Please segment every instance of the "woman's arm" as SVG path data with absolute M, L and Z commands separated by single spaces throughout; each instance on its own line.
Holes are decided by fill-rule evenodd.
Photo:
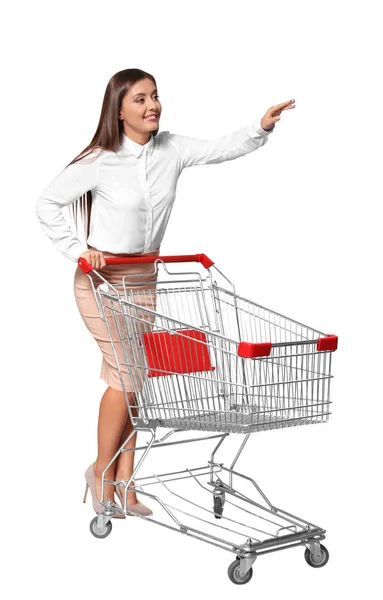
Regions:
M 186 167 L 197 165 L 213 164 L 235 159 L 251 152 L 266 144 L 269 135 L 274 129 L 276 122 L 280 120 L 280 116 L 283 111 L 295 108 L 295 99 L 270 107 L 262 118 L 254 121 L 245 127 L 231 134 L 222 137 L 216 140 L 201 140 L 175 134 L 168 133 L 168 140 L 176 147 L 180 157 L 181 165 L 181 170 Z
M 66 167 L 45 189 L 37 200 L 35 207 L 36 213 L 43 230 L 51 240 L 57 250 L 70 259 L 77 262 L 80 255 L 89 249 L 78 238 L 72 228 L 63 215 L 62 208 L 74 202 L 85 193 L 97 187 L 99 163 L 91 154 L 86 157 Z
M 269 134 L 273 131 L 274 125 L 269 131 L 265 131 L 261 126 L 260 119 L 257 119 L 245 127 L 215 140 L 201 139 L 197 139 L 177 134 L 169 133 L 168 136 L 169 141 L 176 147 L 180 157 L 181 163 L 181 170 L 186 167 L 209 164 L 215 164 L 238 158 L 256 150 L 267 142 Z

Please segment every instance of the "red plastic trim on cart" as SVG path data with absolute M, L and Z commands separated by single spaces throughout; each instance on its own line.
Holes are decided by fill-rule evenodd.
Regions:
M 214 265 L 214 262 L 204 254 L 199 254 L 192 255 L 154 256 L 121 257 L 117 256 L 111 257 L 105 257 L 106 265 L 124 264 L 153 263 L 159 259 L 166 263 L 187 262 L 200 262 L 206 269 Z M 78 260 L 78 267 L 86 274 L 93 270 L 93 268 L 85 259 L 80 257 Z
M 338 336 L 331 334 L 330 334 L 325 337 L 318 340 L 317 347 L 317 351 L 328 351 L 332 350 L 333 351 L 337 349 L 338 345 Z
M 237 352 L 239 356 L 246 358 L 253 358 L 266 356 L 270 356 L 272 345 L 273 344 L 269 342 L 263 343 L 256 343 L 240 342 L 238 346 Z
M 87 274 L 93 270 L 93 267 L 83 258 L 79 258 L 78 261 L 78 265 L 81 270 L 86 274 Z

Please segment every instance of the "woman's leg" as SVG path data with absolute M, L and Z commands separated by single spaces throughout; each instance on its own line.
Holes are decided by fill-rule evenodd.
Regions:
M 129 479 L 133 471 L 134 465 L 134 452 L 124 452 L 119 455 L 116 466 L 115 475 L 115 480 L 117 481 Z M 134 428 L 128 412 L 123 432 L 122 433 L 118 445 L 118 449 L 124 443 Z M 130 505 L 136 504 L 137 500 L 135 492 L 128 491 L 127 496 L 127 503 Z M 134 448 L 136 444 L 137 434 L 136 431 L 124 447 L 127 448 Z M 128 396 L 133 416 L 137 415 L 137 409 L 132 405 L 134 404 L 133 400 L 134 394 L 129 391 Z
M 123 391 L 116 390 L 109 386 L 104 393 L 100 403 L 97 435 L 98 439 L 98 455 L 94 467 L 96 482 L 96 490 L 98 498 L 101 499 L 101 475 L 106 466 L 113 457 L 120 446 L 120 439 L 128 414 L 128 410 Z M 114 500 L 114 485 L 105 482 L 104 489 L 104 498 Z M 106 478 L 114 481 L 116 476 L 114 476 L 116 464 L 115 461 L 109 468 L 105 475 Z M 125 453 L 125 455 L 134 453 Z

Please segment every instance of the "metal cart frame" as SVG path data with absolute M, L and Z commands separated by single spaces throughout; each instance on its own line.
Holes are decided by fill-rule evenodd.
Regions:
M 337 335 L 327 335 L 259 305 L 236 294 L 234 286 L 205 254 L 192 255 L 119 258 L 106 258 L 107 264 L 151 262 L 156 274 L 160 265 L 169 279 L 151 282 L 150 289 L 142 290 L 142 275 L 124 277 L 120 285 L 112 285 L 83 259 L 79 259 L 79 266 L 90 278 L 100 315 L 108 329 L 133 429 L 102 473 L 102 504 L 105 510 L 92 519 L 90 529 L 94 537 L 103 538 L 111 533 L 113 515 L 119 510 L 198 539 L 234 553 L 237 557 L 228 568 L 229 579 L 238 585 L 251 580 L 253 563 L 259 555 L 301 545 L 306 546 L 305 559 L 314 568 L 327 564 L 329 552 L 320 542 L 326 537 L 324 529 L 274 506 L 253 479 L 234 469 L 251 433 L 284 427 L 327 422 L 330 414 L 331 354 L 337 347 Z M 136 478 L 150 450 L 173 445 L 211 440 L 216 443 L 205 465 Z M 105 478 L 105 473 L 122 452 L 143 451 L 129 480 L 112 481 Z M 161 520 L 131 513 L 127 505 L 128 489 L 154 501 L 165 518 Z M 216 454 L 230 433 L 241 433 L 245 436 L 229 467 L 216 460 Z M 120 509 L 104 498 L 104 487 L 107 482 L 124 489 L 124 506 Z M 171 272 L 166 265 L 179 262 L 196 262 L 204 266 L 204 272 Z M 137 430 L 150 437 L 146 444 L 135 448 L 125 448 Z M 134 401 L 129 401 L 122 374 L 122 367 L 129 374 L 134 388 Z M 158 305 L 154 311 L 147 306 L 144 299 L 155 294 Z M 208 431 L 210 436 L 186 437 L 189 431 Z M 226 288 L 213 279 L 212 267 L 226 283 Z M 120 352 L 113 341 L 112 323 L 118 333 Z M 97 286 L 89 275 L 92 270 L 103 283 Z M 193 526 L 193 519 L 203 524 L 204 530 Z M 171 429 L 164 435 L 157 437 L 162 427 Z M 182 504 L 182 508 L 172 506 L 175 499 Z M 162 491 L 154 494 L 152 486 Z M 198 495 L 199 503 L 190 499 Z

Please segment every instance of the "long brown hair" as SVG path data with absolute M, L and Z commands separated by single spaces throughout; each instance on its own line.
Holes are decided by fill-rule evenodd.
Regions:
M 93 138 L 88 146 L 68 164 L 72 164 L 85 157 L 96 149 L 111 151 L 115 152 L 119 150 L 122 141 L 123 129 L 123 121 L 119 119 L 119 115 L 125 95 L 133 84 L 142 79 L 149 78 L 156 86 L 156 81 L 152 75 L 140 69 L 133 68 L 120 71 L 114 74 L 109 81 L 106 88 L 103 101 L 98 125 Z M 92 192 L 89 190 L 69 206 L 69 215 L 75 226 L 77 235 L 80 229 L 80 221 L 85 243 L 86 243 L 89 234 L 90 218 L 92 202 Z M 158 134 L 158 129 L 152 132 L 154 136 Z

